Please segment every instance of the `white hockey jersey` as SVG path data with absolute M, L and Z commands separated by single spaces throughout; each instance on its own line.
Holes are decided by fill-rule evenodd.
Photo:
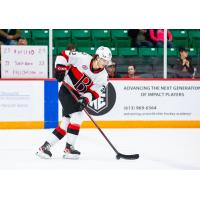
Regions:
M 71 88 L 72 89 L 78 92 L 79 94 L 84 96 L 88 98 L 90 102 L 96 99 L 101 96 L 101 94 L 104 88 L 108 83 L 108 75 L 106 69 L 102 69 L 94 71 L 92 67 L 92 56 L 86 53 L 80 52 L 76 52 L 62 51 L 60 55 L 57 56 L 55 63 L 55 67 L 57 67 L 62 66 L 60 67 L 67 66 L 67 70 L 65 73 L 64 82 L 68 84 Z

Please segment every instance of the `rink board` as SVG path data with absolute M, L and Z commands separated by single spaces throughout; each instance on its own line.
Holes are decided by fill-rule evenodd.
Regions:
M 135 80 L 119 79 L 110 81 L 114 89 L 116 96 L 116 98 L 109 96 L 113 95 L 113 91 L 107 91 L 101 99 L 91 105 L 92 109 L 94 109 L 96 113 L 93 117 L 98 123 L 100 127 L 105 128 L 200 128 L 200 110 L 199 106 L 200 98 L 200 80 L 177 80 L 173 79 L 165 80 Z M 37 79 L 32 80 L 20 79 L 17 80 L 1 79 L 0 84 L 0 129 L 54 128 L 62 118 L 61 113 L 61 107 L 58 102 L 58 89 L 59 87 L 57 81 L 53 79 Z M 82 125 L 83 128 L 94 128 L 93 124 L 85 114 L 84 121 Z M 110 98 L 112 101 L 105 100 Z
M 173 121 L 146 121 L 143 120 L 139 121 L 97 121 L 99 126 L 102 128 L 200 128 L 200 121 L 185 121 L 181 120 Z M 95 128 L 95 125 L 90 121 L 84 121 L 82 125 L 82 128 Z
M 182 80 L 184 79 L 148 79 L 142 80 L 112 79 L 111 82 L 116 92 L 116 101 L 112 109 L 108 112 L 100 116 L 94 116 L 94 119 L 97 120 L 99 125 L 104 128 L 112 127 L 113 128 L 156 128 L 200 128 L 200 110 L 199 106 L 200 98 L 200 80 L 190 79 Z M 88 120 L 83 123 L 83 127 L 94 127 L 91 122 Z
M 18 80 L 0 79 L 0 129 L 12 129 L 41 128 L 51 128 L 57 126 L 58 122 L 58 83 L 53 79 L 26 79 L 28 80 L 22 79 Z

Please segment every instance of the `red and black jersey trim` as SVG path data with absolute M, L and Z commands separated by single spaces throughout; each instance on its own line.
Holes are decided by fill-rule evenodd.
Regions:
M 67 130 L 67 132 L 73 134 L 74 135 L 78 135 L 79 133 L 80 127 L 81 126 L 77 124 L 73 124 L 69 123 Z
M 92 94 L 92 101 L 99 98 L 99 94 L 95 91 L 90 89 L 92 88 L 91 87 L 92 85 L 88 88 L 88 92 Z
M 74 86 L 83 76 L 83 73 L 82 73 L 75 67 L 71 65 L 71 67 L 68 73 L 69 76 Z
M 68 62 L 69 61 L 69 57 L 65 52 L 65 50 L 61 51 L 60 55 L 62 55 L 67 61 Z
M 80 94 L 72 87 L 67 83 L 65 81 L 62 85 L 65 87 L 66 87 L 70 88 L 71 92 L 72 90 L 74 94 L 79 98 L 80 96 Z
M 94 73 L 98 73 L 104 70 L 104 68 L 100 68 L 95 70 L 93 67 L 93 60 L 91 60 L 90 65 L 90 70 Z
M 66 131 L 60 128 L 60 126 L 59 126 L 55 129 L 54 130 L 52 133 L 60 140 L 66 135 Z

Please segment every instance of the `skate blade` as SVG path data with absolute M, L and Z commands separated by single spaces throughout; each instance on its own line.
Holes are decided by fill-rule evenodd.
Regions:
M 70 159 L 75 160 L 79 159 L 80 155 L 68 154 L 64 154 L 63 157 L 63 159 Z
M 44 153 L 40 152 L 36 152 L 36 156 L 42 159 L 49 159 L 52 158 L 48 155 Z

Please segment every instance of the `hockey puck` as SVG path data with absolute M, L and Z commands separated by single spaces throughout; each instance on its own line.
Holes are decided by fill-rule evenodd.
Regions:
M 117 161 L 118 160 L 121 158 L 119 154 L 117 154 L 116 157 Z

